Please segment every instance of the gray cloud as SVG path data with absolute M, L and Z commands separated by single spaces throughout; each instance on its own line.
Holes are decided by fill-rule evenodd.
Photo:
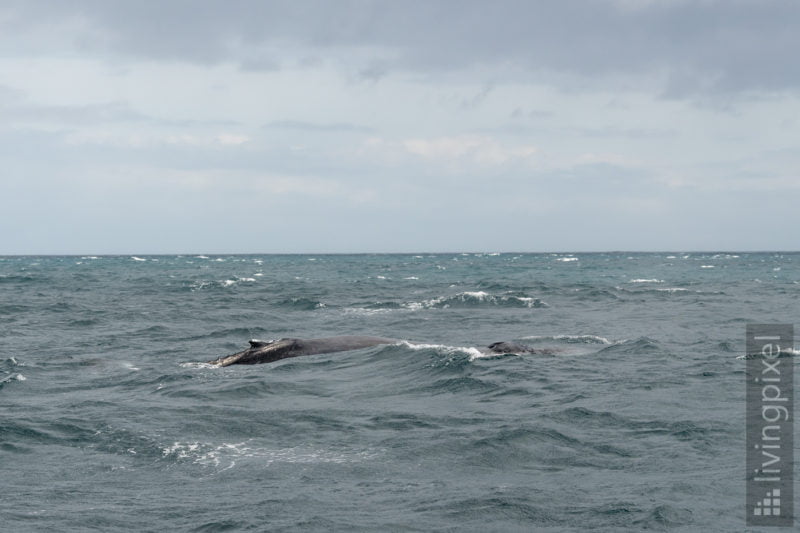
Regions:
M 75 105 L 36 105 L 24 103 L 20 103 L 21 98 L 11 98 L 4 102 L 2 86 L 0 89 L 0 117 L 8 122 L 27 123 L 38 123 L 43 122 L 68 126 L 113 123 L 144 123 L 161 126 L 180 128 L 215 127 L 239 126 L 237 121 L 225 119 L 214 120 L 210 119 L 185 119 L 179 120 L 158 118 L 137 111 L 126 102 L 110 102 L 97 104 Z
M 245 68 L 278 68 L 273 54 L 292 55 L 293 65 L 315 54 L 364 63 L 356 69 L 369 79 L 378 80 L 395 69 L 436 73 L 489 65 L 558 82 L 550 73 L 565 73 L 587 77 L 620 74 L 665 74 L 664 96 L 681 98 L 695 94 L 795 90 L 800 86 L 800 65 L 793 56 L 800 47 L 800 3 L 788 0 L 712 0 L 701 2 L 541 1 L 509 0 L 489 3 L 476 1 L 437 1 L 412 3 L 365 1 L 321 1 L 287 2 L 186 0 L 161 3 L 88 0 L 69 2 L 28 0 L 9 4 L 5 9 L 7 39 L 32 27 L 78 19 L 86 21 L 92 31 L 74 35 L 72 47 L 98 54 L 111 53 L 160 60 L 177 60 L 206 64 L 235 61 Z M 362 59 L 348 59 L 353 48 L 369 51 Z M 51 49 L 61 50 L 65 42 L 52 42 Z
M 372 133 L 375 129 L 360 125 L 347 123 L 315 123 L 291 120 L 284 120 L 282 121 L 274 121 L 264 125 L 264 129 L 283 129 L 318 132 L 341 132 L 364 133 Z
M 118 102 L 109 102 L 111 103 L 70 106 L 40 106 L 30 105 L 8 106 L 0 106 L 0 115 L 6 119 L 28 121 L 51 121 L 60 123 L 83 124 L 111 122 L 127 122 L 149 120 L 146 116 L 133 110 L 126 104 Z

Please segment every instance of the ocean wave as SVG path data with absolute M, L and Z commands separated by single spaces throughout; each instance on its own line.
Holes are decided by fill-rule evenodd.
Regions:
M 588 344 L 595 344 L 610 345 L 614 343 L 607 338 L 595 335 L 532 335 L 521 337 L 521 339 L 529 340 L 560 341 L 567 343 Z
M 401 341 L 402 342 L 395 344 L 414 351 L 433 350 L 440 354 L 449 355 L 462 354 L 468 356 L 469 360 L 470 361 L 488 356 L 482 352 L 478 348 L 474 347 L 455 346 L 440 344 L 412 343 L 408 341 Z M 493 355 L 497 354 L 489 354 Z
M 483 306 L 521 308 L 542 308 L 549 307 L 547 303 L 538 298 L 508 294 L 495 295 L 482 291 L 465 291 L 454 295 L 444 296 L 418 302 L 411 302 L 403 304 L 403 306 L 412 309 L 438 309 L 464 307 L 478 307 Z
M 293 298 L 289 298 L 278 301 L 275 305 L 282 308 L 294 310 L 312 310 L 326 308 L 327 306 L 325 303 L 314 299 L 302 297 L 297 297 Z
M 618 342 L 601 349 L 599 353 L 639 354 L 657 352 L 663 350 L 662 346 L 655 340 L 644 336 L 633 340 L 627 339 Z
M 2 389 L 5 384 L 15 381 L 26 381 L 27 379 L 23 374 L 19 373 L 12 373 L 5 376 L 0 376 L 0 389 Z
M 45 281 L 44 278 L 40 278 L 29 274 L 0 274 L 0 283 L 28 283 Z
M 358 463 L 378 457 L 381 453 L 377 451 L 353 451 L 337 450 L 300 446 L 285 448 L 261 447 L 251 441 L 219 444 L 175 441 L 174 443 L 162 447 L 162 458 L 179 463 L 187 462 L 221 471 L 227 470 L 236 466 L 237 462 L 244 461 L 267 467 L 277 464 L 345 464 Z
M 191 292 L 211 289 L 224 289 L 234 287 L 243 284 L 250 284 L 258 282 L 255 277 L 240 277 L 236 276 L 233 278 L 213 281 L 209 280 L 197 280 L 186 285 Z
M 800 350 L 792 348 L 787 347 L 780 350 L 777 357 L 795 357 L 800 355 Z M 754 359 L 758 359 L 762 357 L 760 354 L 751 355 L 743 354 L 736 357 L 736 359 L 745 360 Z
M 227 338 L 238 339 L 244 339 L 261 338 L 259 334 L 260 328 L 232 327 L 234 328 L 226 328 L 213 331 L 176 340 L 180 342 L 185 341 L 193 341 L 205 339 Z

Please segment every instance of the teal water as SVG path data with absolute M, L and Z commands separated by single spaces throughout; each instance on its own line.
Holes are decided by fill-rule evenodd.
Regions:
M 272 256 L 0 257 L 0 528 L 4 531 L 525 531 L 629 530 L 728 531 L 744 530 L 744 360 L 744 333 L 747 322 L 796 322 L 800 309 L 800 255 L 767 253 L 613 254 L 469 254 Z M 214 368 L 194 363 L 242 350 L 249 338 L 316 337 L 340 334 L 381 335 L 415 342 L 292 359 L 268 365 Z M 558 349 L 557 355 L 483 356 L 474 349 L 502 339 Z

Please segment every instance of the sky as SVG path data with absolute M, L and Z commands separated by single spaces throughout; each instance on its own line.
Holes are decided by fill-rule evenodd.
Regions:
M 389 1 L 248 1 L 244 0 L 90 1 L 4 0 L 0 5 L 0 254 L 313 253 L 394 252 L 800 250 L 797 220 L 800 192 L 800 3 L 792 0 Z

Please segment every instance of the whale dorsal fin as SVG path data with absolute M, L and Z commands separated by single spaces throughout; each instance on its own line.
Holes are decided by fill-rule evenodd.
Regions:
M 266 346 L 272 342 L 268 341 L 263 341 L 255 339 L 252 339 L 248 341 L 252 349 L 253 348 L 258 348 Z

